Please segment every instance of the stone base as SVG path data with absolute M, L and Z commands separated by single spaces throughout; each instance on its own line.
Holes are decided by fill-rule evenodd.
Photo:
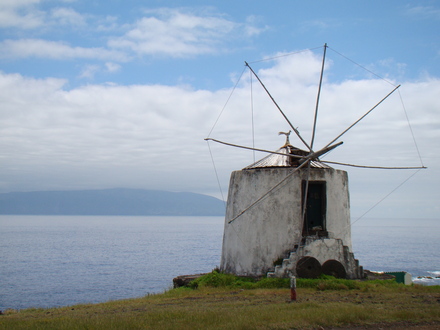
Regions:
M 267 274 L 268 277 L 279 277 L 283 278 L 292 276 L 307 278 L 316 278 L 323 274 L 330 275 L 341 278 L 354 279 L 360 279 L 364 277 L 362 266 L 359 266 L 359 262 L 349 250 L 348 246 L 344 246 L 341 239 L 326 238 L 322 238 L 315 236 L 309 236 L 304 239 L 304 244 L 298 247 L 296 251 L 291 252 L 288 258 L 282 260 L 282 264 L 275 267 L 274 271 Z

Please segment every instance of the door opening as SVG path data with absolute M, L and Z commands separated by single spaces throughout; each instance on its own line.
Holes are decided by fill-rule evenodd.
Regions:
M 326 216 L 326 186 L 325 182 L 319 181 L 309 181 L 308 184 L 306 206 L 306 210 L 304 214 L 303 236 L 316 235 L 323 236 L 327 236 L 325 214 Z M 306 188 L 306 181 L 302 181 L 302 204 L 304 208 L 304 200 Z

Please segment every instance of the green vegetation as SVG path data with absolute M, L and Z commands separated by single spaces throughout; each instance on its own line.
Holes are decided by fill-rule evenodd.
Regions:
M 189 287 L 194 289 L 202 287 L 214 287 L 212 288 L 223 287 L 233 289 L 249 289 L 290 288 L 290 279 L 286 278 L 264 278 L 258 279 L 247 277 L 240 277 L 229 274 L 224 274 L 214 269 L 211 273 L 202 276 L 190 283 Z M 297 278 L 297 288 L 312 288 L 323 291 L 326 290 L 369 290 L 373 287 L 381 286 L 379 287 L 397 288 L 401 286 L 393 280 L 358 281 L 343 279 L 339 279 L 326 275 L 322 275 L 317 279 L 307 279 Z
M 221 287 L 233 289 L 247 289 L 270 288 L 289 288 L 290 283 L 290 279 L 272 278 L 268 278 L 256 279 L 248 277 L 239 277 L 229 274 L 224 274 L 214 270 L 214 271 L 199 278 L 191 282 L 189 286 L 194 289 L 198 288 L 209 287 L 218 288 L 216 287 Z
M 115 301 L 105 303 L 46 309 L 7 310 L 0 317 L 0 329 L 308 329 L 322 327 L 344 327 L 356 325 L 379 325 L 383 328 L 394 326 L 403 328 L 418 324 L 425 324 L 427 328 L 440 328 L 440 286 L 407 286 L 390 281 L 353 281 L 330 278 L 323 278 L 314 280 L 298 279 L 297 302 L 290 303 L 289 281 L 285 279 L 272 279 L 266 278 L 259 281 L 249 278 L 242 278 L 214 271 L 198 279 L 191 284 L 192 288 L 184 288 L 174 289 L 161 294 L 134 299 Z

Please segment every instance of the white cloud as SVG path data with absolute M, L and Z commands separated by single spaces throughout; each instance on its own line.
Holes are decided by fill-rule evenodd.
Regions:
M 127 61 L 128 57 L 124 53 L 114 50 L 109 50 L 102 48 L 95 48 L 73 47 L 63 42 L 50 41 L 39 39 L 28 39 L 12 40 L 8 39 L 0 43 L 0 49 L 2 49 L 1 57 L 8 58 L 25 58 L 30 57 L 56 59 L 61 60 L 77 58 L 123 61 Z
M 107 62 L 106 61 L 105 66 L 108 72 L 116 72 L 120 70 L 121 68 L 121 66 L 119 64 L 111 62 Z
M 42 1 L 40 0 L 2 0 L 2 2 L 0 4 L 0 8 L 20 8 L 24 6 L 28 6 L 34 4 L 40 3 Z
M 246 35 L 250 37 L 258 35 L 265 31 L 266 31 L 270 28 L 266 25 L 262 26 L 261 22 L 261 18 L 253 15 L 246 17 L 246 22 L 244 25 L 244 30 Z
M 172 57 L 182 57 L 217 52 L 221 51 L 221 45 L 228 38 L 237 38 L 240 30 L 246 31 L 248 36 L 255 35 L 261 32 L 264 29 L 258 29 L 255 25 L 247 24 L 239 24 L 217 15 L 199 15 L 175 9 L 162 8 L 162 9 L 150 12 L 151 15 L 144 17 L 136 22 L 133 27 L 122 37 L 114 38 L 109 41 L 109 46 L 113 48 L 129 49 L 134 52 L 140 55 L 166 55 Z
M 4 96 L 8 95 L 8 104 L 2 107 L 1 114 L 3 124 L 1 130 L 5 137 L 0 143 L 3 147 L 1 155 L 2 167 L 12 180 L 18 179 L 15 175 L 18 171 L 30 179 L 29 183 L 36 181 L 35 170 L 48 180 L 44 185 L 52 186 L 60 183 L 53 182 L 59 180 L 65 185 L 68 177 L 75 177 L 79 180 L 73 186 L 84 185 L 89 180 L 88 173 L 103 171 L 96 178 L 100 185 L 105 184 L 109 177 L 102 177 L 103 173 L 113 176 L 117 181 L 123 176 L 134 185 L 141 182 L 140 176 L 148 176 L 148 171 L 155 173 L 159 167 L 161 174 L 150 182 L 157 185 L 169 174 L 184 167 L 200 168 L 204 163 L 191 164 L 198 156 L 194 146 L 198 144 L 204 146 L 205 120 L 211 122 L 214 114 L 205 113 L 208 106 L 204 103 L 213 96 L 209 92 L 197 91 L 190 91 L 177 87 L 155 86 L 88 86 L 70 91 L 62 90 L 62 81 L 29 79 L 16 75 L 3 75 L 0 80 Z M 56 173 L 67 176 L 62 180 Z M 113 168 L 118 168 L 119 174 L 113 172 Z M 189 158 L 182 157 L 178 154 L 187 154 Z M 113 163 L 111 171 L 107 165 Z M 200 131 L 195 133 L 194 126 Z
M 38 27 L 44 25 L 45 13 L 39 10 L 34 6 L 40 2 L 39 0 L 2 0 L 0 3 L 0 27 L 5 28 L 13 27 L 14 28 L 26 29 L 30 29 Z
M 86 65 L 82 70 L 82 71 L 79 76 L 81 78 L 83 78 L 92 79 L 99 70 L 100 72 L 100 66 L 98 65 Z
M 406 14 L 410 16 L 419 19 L 424 19 L 422 20 L 430 19 L 439 20 L 440 18 L 440 9 L 432 6 L 415 6 L 407 5 L 406 8 Z
M 94 78 L 96 74 L 102 72 L 113 73 L 117 72 L 122 68 L 119 64 L 111 62 L 106 62 L 103 66 L 95 64 L 88 64 L 83 66 L 80 75 L 79 73 L 79 78 L 92 79 Z
M 229 94 L 229 90 L 208 91 L 179 86 L 149 85 L 89 85 L 65 91 L 65 81 L 54 79 L 39 80 L 3 73 L 0 77 L 0 97 L 2 101 L 0 112 L 0 162 L 2 170 L 0 174 L 0 191 L 22 190 L 130 187 L 207 192 L 215 191 L 217 185 L 204 138 L 208 134 Z M 343 137 L 344 144 L 324 159 L 370 165 L 401 166 L 413 166 L 419 164 L 398 93 L 393 96 Z M 433 216 L 432 208 L 438 201 L 439 159 L 440 120 L 437 109 L 440 79 L 404 83 L 401 92 L 422 155 L 429 170 L 407 184 L 411 191 L 412 184 L 424 184 L 424 190 L 414 196 L 418 211 L 412 205 L 403 205 L 400 214 L 411 216 L 415 213 Z M 271 67 L 257 71 L 283 110 L 305 138 L 309 141 L 320 66 L 320 60 L 308 52 L 299 56 L 280 58 Z M 326 81 L 323 89 L 319 117 L 316 147 L 321 147 L 374 105 L 393 87 L 379 79 L 361 79 L 334 83 Z M 213 131 L 211 137 L 244 145 L 252 145 L 249 78 L 239 84 Z M 290 128 L 268 98 L 253 80 L 255 147 L 274 150 L 285 142 L 276 133 Z M 359 196 L 375 201 L 397 185 L 407 173 L 376 171 L 363 172 L 349 168 L 354 207 L 359 213 L 366 206 Z M 218 172 L 225 192 L 230 172 L 241 168 L 253 162 L 251 152 L 210 143 Z M 301 148 L 301 143 L 292 136 L 291 142 Z
M 105 32 L 118 30 L 121 28 L 118 24 L 118 18 L 114 16 L 109 16 L 108 14 L 108 16 L 100 18 L 95 18 L 96 23 L 97 21 L 96 30 L 100 32 Z
M 41 2 L 40 0 L 4 0 L 0 2 L 0 27 L 6 28 L 10 27 L 24 29 L 33 29 L 45 27 L 52 25 L 59 29 L 60 25 L 69 25 L 74 27 L 83 26 L 86 24 L 86 16 L 82 15 L 71 8 L 65 7 L 58 7 L 51 9 L 49 13 L 39 9 L 38 6 Z M 67 3 L 73 1 L 57 1 Z
M 72 9 L 73 8 L 57 7 L 59 8 L 54 8 L 51 12 L 51 18 L 56 21 L 57 24 L 65 25 L 69 25 L 77 27 L 78 26 L 82 26 L 86 25 L 86 21 L 85 17 L 81 14 Z
M 33 29 L 40 33 L 46 33 L 55 30 L 60 33 L 60 29 L 84 27 L 88 25 L 88 19 L 94 22 L 90 27 L 91 29 L 102 30 L 100 23 L 95 27 L 96 22 L 106 22 L 109 18 L 102 19 L 98 16 L 94 16 L 89 14 L 82 14 L 69 7 L 63 7 L 59 6 L 44 10 L 39 7 L 42 1 L 38 0 L 22 0 L 18 1 L 10 0 L 0 1 L 0 28 L 13 28 L 27 30 Z M 57 3 L 70 3 L 76 1 L 64 0 L 58 0 Z
M 266 26 L 260 28 L 260 19 L 254 16 L 249 16 L 244 23 L 237 23 L 227 19 L 218 14 L 206 13 L 194 13 L 189 10 L 164 8 L 147 11 L 148 16 L 143 17 L 132 24 L 119 25 L 117 17 L 111 16 L 101 17 L 93 17 L 96 26 L 88 26 L 88 22 L 93 16 L 80 13 L 71 8 L 65 7 L 57 7 L 45 12 L 36 9 L 37 1 L 24 1 L 17 4 L 0 7 L 0 27 L 40 28 L 39 33 L 51 31 L 51 29 L 83 28 L 87 27 L 101 33 L 118 32 L 124 29 L 128 31 L 122 36 L 109 36 L 107 47 L 83 47 L 70 45 L 66 42 L 33 38 L 12 40 L 12 39 L 3 40 L 0 44 L 2 51 L 0 57 L 18 59 L 33 57 L 62 60 L 67 59 L 86 59 L 109 60 L 119 62 L 129 60 L 130 54 L 140 56 L 165 55 L 169 57 L 182 57 L 227 51 L 226 42 L 256 36 L 267 30 Z

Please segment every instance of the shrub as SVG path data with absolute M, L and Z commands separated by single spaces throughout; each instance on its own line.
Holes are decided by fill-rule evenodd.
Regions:
M 247 283 L 254 281 L 250 278 L 245 278 L 234 276 L 236 275 L 222 273 L 214 269 L 212 272 L 202 276 L 191 282 L 190 285 L 191 288 L 206 287 L 240 287 L 247 286 Z
M 258 280 L 254 278 L 237 276 L 223 273 L 216 269 L 210 273 L 206 274 L 191 282 L 189 286 L 194 289 L 201 287 L 221 287 L 247 289 L 263 289 L 290 288 L 290 278 L 263 278 Z M 362 289 L 363 291 L 374 290 L 381 288 L 385 289 L 389 287 L 403 286 L 392 280 L 356 281 L 357 280 L 340 279 L 326 275 L 322 275 L 317 279 L 311 279 L 297 278 L 297 288 L 309 288 L 316 289 L 321 291 L 326 290 L 347 290 Z

